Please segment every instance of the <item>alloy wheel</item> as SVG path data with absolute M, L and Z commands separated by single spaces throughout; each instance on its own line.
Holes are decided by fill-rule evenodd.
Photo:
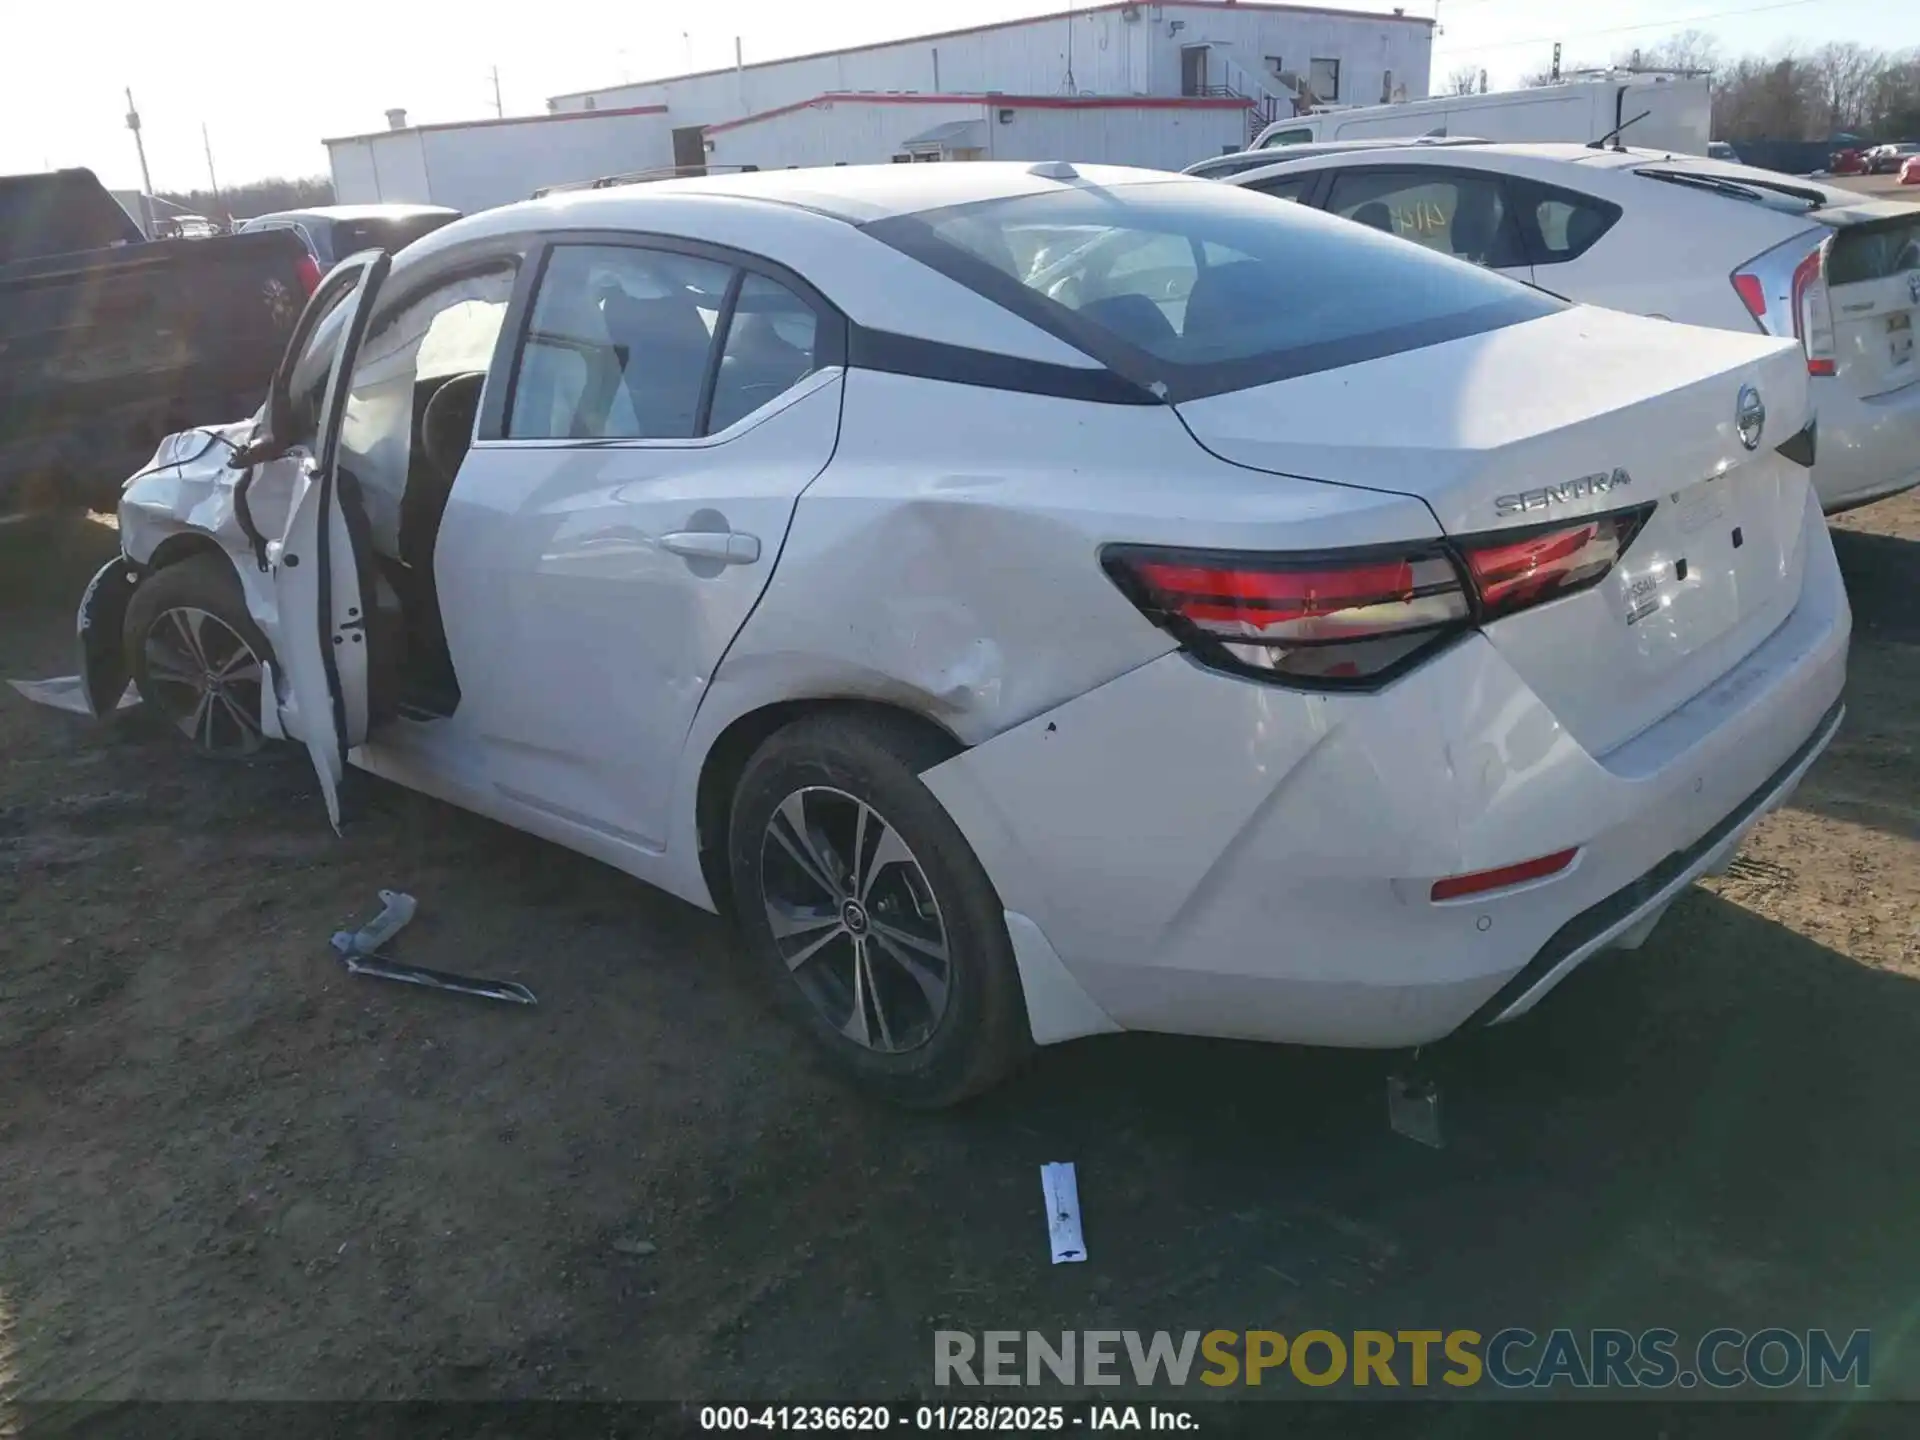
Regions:
M 259 724 L 264 673 L 262 662 L 244 638 L 218 616 L 198 607 L 182 606 L 161 611 L 147 632 L 142 646 L 153 700 L 169 721 L 201 749 L 209 754 L 243 756 L 259 750 L 265 739 Z
M 793 791 L 773 812 L 763 833 L 760 861 L 764 909 L 776 947 L 799 989 L 834 1029 L 857 1045 L 881 1053 L 902 1053 L 927 1043 L 946 1011 L 952 978 L 948 931 L 923 868 L 896 828 L 868 803 L 833 787 L 813 786 Z

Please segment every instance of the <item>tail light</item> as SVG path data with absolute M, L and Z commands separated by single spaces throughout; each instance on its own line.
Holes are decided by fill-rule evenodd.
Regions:
M 1358 551 L 1322 556 L 1250 555 L 1213 551 L 1167 551 L 1113 545 L 1102 554 L 1107 573 L 1148 617 L 1180 638 L 1197 657 L 1220 668 L 1334 688 L 1368 686 L 1393 676 L 1467 624 L 1472 607 L 1455 561 L 1437 546 L 1410 548 L 1404 552 Z
M 1768 304 L 1763 281 L 1752 271 L 1738 271 L 1731 276 L 1732 283 L 1741 300 L 1755 321 L 1765 328 L 1768 317 Z
M 1587 588 L 1609 573 L 1654 508 L 1650 504 L 1573 523 L 1395 550 L 1370 549 L 1309 555 L 1261 554 L 1116 545 L 1105 548 L 1101 562 L 1116 584 L 1150 620 L 1175 635 L 1195 658 L 1216 668 L 1315 689 L 1373 689 L 1398 675 L 1472 627 Z
M 1837 360 L 1829 294 L 1824 275 L 1825 245 L 1810 252 L 1795 268 L 1792 278 L 1792 317 L 1795 335 L 1799 338 L 1806 354 L 1809 375 L 1830 376 L 1836 374 Z
M 1780 245 L 1752 259 L 1729 277 L 1743 305 L 1762 331 L 1784 338 L 1793 337 L 1801 342 L 1810 375 L 1829 376 L 1836 373 L 1837 363 L 1830 297 L 1825 275 L 1826 244 L 1818 244 L 1807 250 L 1805 238 Z
M 1478 617 L 1483 623 L 1589 587 L 1605 576 L 1627 549 L 1654 509 L 1649 504 L 1564 525 L 1464 539 L 1459 543 L 1479 600 Z
M 304 293 L 310 297 L 318 288 L 323 276 L 319 263 L 311 253 L 303 253 L 296 262 L 296 274 Z

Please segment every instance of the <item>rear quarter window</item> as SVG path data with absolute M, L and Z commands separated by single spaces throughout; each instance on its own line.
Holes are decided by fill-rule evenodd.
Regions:
M 1329 216 L 1237 187 L 1182 180 L 1097 190 L 1078 187 L 963 205 L 871 222 L 867 232 L 1060 337 L 1161 399 L 1179 401 L 1377 358 L 1555 313 L 1564 303 L 1512 281 Z M 1091 237 L 1039 266 L 1018 239 L 1023 231 L 1056 225 Z
M 1530 262 L 1536 266 L 1564 263 L 1581 257 L 1613 227 L 1623 214 L 1621 207 L 1597 198 L 1523 180 L 1508 181 L 1522 238 Z

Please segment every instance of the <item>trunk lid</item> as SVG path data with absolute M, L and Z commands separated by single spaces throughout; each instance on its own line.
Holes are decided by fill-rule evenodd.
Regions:
M 1837 378 L 1851 393 L 1874 398 L 1920 381 L 1920 362 L 1915 355 L 1915 323 L 1920 317 L 1920 207 L 1885 202 L 1827 209 L 1816 216 L 1835 230 L 1824 262 L 1833 320 Z
M 1428 504 L 1448 537 L 1489 537 L 1654 502 L 1653 513 L 1613 570 L 1592 589 L 1496 620 L 1484 632 L 1580 744 L 1599 755 L 1623 743 L 1719 679 L 1786 618 L 1798 598 L 1809 471 L 1775 450 L 1811 419 L 1804 356 L 1796 345 L 1765 336 L 1703 329 L 1584 307 L 1360 364 L 1183 403 L 1178 411 L 1198 442 L 1223 459 L 1252 469 L 1415 496 Z M 1759 395 L 1766 416 L 1752 450 L 1743 442 L 1736 410 L 1747 385 Z

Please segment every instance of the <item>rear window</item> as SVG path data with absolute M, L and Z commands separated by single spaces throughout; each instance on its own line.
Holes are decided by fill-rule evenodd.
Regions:
M 1839 286 L 1883 280 L 1905 272 L 1920 271 L 1920 208 L 1911 217 L 1844 226 L 1835 235 L 1827 262 L 1828 284 Z
M 1759 178 L 1747 173 L 1724 173 L 1701 168 L 1674 170 L 1648 168 L 1636 172 L 1641 176 L 1757 205 L 1786 214 L 1802 214 L 1847 197 L 1810 185 L 1794 184 L 1783 177 L 1779 180 Z
M 336 222 L 333 226 L 333 252 L 336 260 L 369 248 L 377 248 L 392 254 L 450 222 L 451 216 L 428 215 L 403 218 Z
M 1284 205 L 1238 187 L 1179 181 L 1104 189 L 1081 187 L 969 204 L 873 222 L 867 232 L 1064 339 L 1161 398 L 1177 401 L 1343 366 L 1502 327 L 1557 312 L 1563 303 L 1529 287 L 1298 205 Z M 1064 250 L 1033 246 L 1025 237 L 1037 231 L 1085 237 Z

